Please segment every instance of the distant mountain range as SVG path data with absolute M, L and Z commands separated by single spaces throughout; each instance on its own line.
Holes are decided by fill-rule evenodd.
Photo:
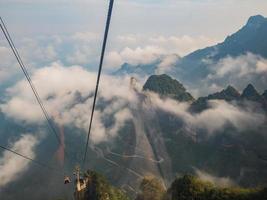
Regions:
M 150 75 L 155 74 L 156 69 L 157 67 L 161 62 L 162 58 L 159 58 L 158 60 L 152 63 L 146 64 L 133 65 L 128 63 L 124 63 L 118 70 L 114 72 L 114 75 L 118 75 L 121 76 L 129 74 L 141 75 L 142 76 Z
M 250 101 L 256 103 L 262 108 L 267 111 L 267 99 L 264 95 L 266 94 L 264 93 L 261 95 L 255 88 L 252 84 L 249 84 L 243 91 L 241 95 L 234 87 L 230 86 L 223 90 L 222 91 L 211 94 L 206 97 L 202 97 L 198 98 L 198 100 L 193 103 L 192 106 L 193 110 L 197 111 L 201 111 L 207 108 L 208 106 L 208 101 L 211 100 L 224 100 L 228 102 L 234 101 L 239 102 Z
M 235 57 L 249 52 L 266 57 L 267 57 L 267 41 L 266 37 L 267 33 L 267 19 L 260 15 L 256 15 L 249 18 L 245 26 L 243 26 L 240 30 L 233 34 L 227 37 L 223 42 L 211 47 L 210 47 L 196 51 L 183 58 L 190 60 L 200 60 L 207 57 L 211 58 L 215 60 L 218 60 L 226 56 L 231 56 Z
M 143 89 L 159 94 L 162 98 L 170 98 L 175 99 L 182 102 L 184 101 L 188 102 L 192 102 L 192 107 L 199 111 L 201 111 L 207 108 L 207 104 L 209 100 L 224 100 L 228 102 L 235 101 L 249 101 L 257 103 L 263 108 L 267 110 L 267 100 L 266 96 L 267 90 L 262 94 L 259 93 L 252 84 L 248 84 L 246 88 L 243 91 L 241 95 L 236 88 L 230 85 L 225 89 L 222 90 L 222 91 L 211 94 L 205 97 L 199 97 L 196 101 L 190 93 L 186 91 L 185 87 L 178 81 L 165 74 L 160 75 L 154 75 L 150 76 L 144 85 Z
M 166 73 L 178 79 L 191 88 L 197 89 L 200 85 L 204 85 L 203 81 L 208 79 L 209 75 L 213 73 L 215 69 L 214 66 L 221 60 L 228 57 L 237 58 L 238 56 L 245 55 L 248 53 L 254 54 L 263 58 L 267 58 L 267 19 L 261 15 L 257 15 L 249 18 L 246 24 L 239 30 L 235 33 L 227 37 L 223 42 L 210 47 L 198 50 L 182 58 L 177 57 L 177 62 L 171 70 Z M 125 63 L 118 71 L 113 74 L 117 75 L 134 74 L 134 75 L 145 76 L 156 74 L 159 63 L 164 59 L 164 56 L 156 61 L 156 62 L 144 65 L 138 65 L 136 66 Z M 262 90 L 265 82 L 262 82 L 261 78 L 253 77 L 251 81 Z M 227 78 L 224 80 L 213 80 L 213 83 L 222 85 L 227 84 L 231 84 Z

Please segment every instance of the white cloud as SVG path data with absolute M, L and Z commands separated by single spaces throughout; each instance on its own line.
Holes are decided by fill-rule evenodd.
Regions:
M 207 47 L 208 46 L 214 45 L 218 43 L 218 39 L 211 38 L 203 36 L 199 36 L 193 37 L 188 35 L 184 35 L 182 36 L 168 36 L 170 37 L 162 36 L 158 36 L 149 38 L 149 40 L 152 44 L 160 46 L 160 47 L 165 49 L 169 53 L 173 53 L 177 54 L 181 56 L 184 56 L 196 50 Z
M 124 63 L 133 64 L 131 65 L 147 64 L 151 63 L 155 61 L 160 58 L 160 56 L 165 54 L 166 52 L 162 48 L 155 46 L 147 46 L 143 48 L 142 47 L 138 47 L 134 49 L 127 47 L 123 49 L 123 50 L 119 52 L 113 51 L 109 52 L 107 56 L 107 64 L 111 67 L 119 67 Z
M 114 116 L 117 123 L 115 124 L 110 131 L 110 134 L 113 135 L 117 135 L 118 131 L 124 126 L 125 121 L 133 118 L 133 117 L 129 109 L 125 108 L 121 110 L 114 115 L 116 116 Z
M 267 60 L 265 59 L 261 59 L 259 60 L 258 61 L 256 67 L 256 72 L 260 74 L 262 73 L 267 74 Z
M 61 63 L 53 63 L 52 65 L 35 71 L 32 77 L 32 79 L 48 111 L 55 119 L 57 123 L 64 125 L 73 125 L 87 132 L 89 122 L 89 118 L 93 100 L 92 95 L 95 89 L 96 73 L 89 72 L 79 66 L 64 67 Z M 188 111 L 189 103 L 182 103 L 169 99 L 163 100 L 156 95 L 151 93 L 147 93 L 152 103 L 144 105 L 158 108 L 171 113 L 182 119 L 186 125 L 194 131 L 198 129 L 204 129 L 210 134 L 222 129 L 226 125 L 230 124 L 239 130 L 254 128 L 264 123 L 265 119 L 263 115 L 249 111 L 223 101 L 209 101 L 210 108 L 198 114 L 193 114 Z M 96 110 L 92 131 L 92 141 L 96 143 L 107 140 L 110 137 L 114 137 L 119 129 L 123 126 L 124 122 L 132 118 L 131 109 L 140 101 L 134 91 L 130 89 L 130 77 L 117 77 L 106 75 L 102 75 L 98 99 L 102 100 L 110 103 L 108 105 Z M 42 123 L 44 120 L 40 109 L 26 81 L 22 80 L 7 90 L 7 98 L 6 102 L 0 105 L 0 109 L 9 117 L 28 123 Z M 105 127 L 103 119 L 114 117 L 115 122 L 112 127 Z
M 18 176 L 28 169 L 29 163 L 30 161 L 27 160 L 7 151 L 5 151 L 0 159 L 0 188 L 15 180 L 21 176 Z M 21 138 L 11 145 L 11 149 L 33 159 L 35 158 L 35 156 L 34 149 L 38 142 L 36 138 L 34 136 L 30 135 L 22 135 Z
M 210 107 L 202 112 L 197 114 L 192 114 L 194 113 L 189 112 L 189 103 L 180 103 L 174 100 L 169 99 L 161 100 L 158 96 L 154 94 L 150 94 L 151 101 L 153 105 L 158 108 L 173 114 L 182 119 L 187 126 L 193 131 L 197 129 L 203 129 L 207 131 L 207 133 L 211 134 L 215 132 L 224 129 L 225 125 L 230 124 L 239 130 L 253 129 L 265 123 L 265 116 L 262 114 L 254 113 L 241 109 L 236 106 L 221 100 L 215 100 L 209 101 Z
M 59 61 L 67 65 L 74 65 L 95 66 L 98 64 L 102 40 L 102 35 L 95 32 L 85 31 L 81 31 L 73 33 L 57 35 L 45 35 L 30 37 L 24 37 L 20 40 L 16 40 L 16 45 L 24 63 L 29 71 L 33 70 L 41 66 L 50 64 L 52 62 Z M 152 35 L 124 34 L 119 34 L 109 38 L 108 52 L 106 54 L 105 64 L 104 69 L 112 70 L 116 70 L 124 63 L 128 63 L 134 65 L 151 63 L 165 55 L 171 55 L 175 54 L 179 55 L 183 55 L 195 49 L 209 45 L 216 41 L 202 36 L 193 37 L 189 36 L 173 36 L 167 37 L 160 35 L 150 36 Z M 2 47 L 0 54 L 3 54 L 3 59 L 2 63 L 10 62 L 11 58 L 14 66 L 15 60 L 8 48 Z M 17 70 L 11 70 L 16 67 L 10 69 L 0 70 L 0 78 L 5 77 L 7 78 L 21 71 Z
M 54 46 L 50 45 L 48 45 L 45 49 L 45 51 L 43 52 L 47 59 L 51 60 L 56 59 L 57 55 L 57 51 L 56 53 Z
M 99 52 L 95 50 L 97 50 L 101 48 L 96 48 L 96 45 L 99 45 L 100 39 L 101 39 L 99 35 L 93 32 L 77 32 L 72 35 L 67 36 L 65 36 L 63 40 L 63 46 L 59 48 L 64 48 L 64 44 L 68 44 L 69 46 L 69 51 L 66 56 L 66 60 L 68 64 L 72 64 L 77 65 L 77 64 L 82 65 L 91 64 L 96 61 L 99 56 Z
M 92 56 L 93 55 L 90 46 L 82 45 L 80 46 L 76 46 L 71 54 L 66 57 L 66 61 L 71 64 L 88 64 L 90 63 L 90 59 Z
M 195 172 L 196 174 L 201 180 L 210 182 L 216 185 L 216 186 L 223 187 L 229 187 L 236 186 L 235 182 L 228 177 L 220 177 L 214 176 L 206 172 L 202 171 L 198 169 L 195 169 Z
M 88 99 L 89 95 L 93 94 L 95 87 L 96 73 L 92 73 L 85 70 L 79 66 L 72 66 L 67 68 L 58 63 L 53 63 L 52 65 L 35 71 L 32 76 L 32 80 L 35 85 L 44 104 L 48 111 L 55 119 L 57 123 L 65 125 L 73 125 L 86 131 L 87 131 L 89 123 L 89 118 L 93 100 L 91 95 Z M 103 74 L 101 81 L 99 94 L 98 98 L 110 102 L 109 106 L 105 107 L 102 111 L 97 109 L 95 113 L 94 124 L 92 130 L 92 140 L 95 142 L 99 142 L 114 136 L 117 129 L 122 126 L 123 122 L 131 118 L 130 111 L 125 108 L 127 103 L 135 101 L 136 97 L 134 93 L 130 91 L 130 77 L 121 78 L 117 78 Z M 0 105 L 0 109 L 9 117 L 28 123 L 42 123 L 44 120 L 42 113 L 26 81 L 22 80 L 12 87 L 7 90 L 9 99 L 6 103 Z M 106 117 L 106 114 L 114 114 L 115 121 L 115 125 L 106 129 L 103 122 L 103 118 Z M 119 99 L 114 101 L 113 100 L 114 98 Z
M 162 57 L 169 55 L 168 60 L 165 59 L 162 64 L 169 64 L 165 62 L 171 62 L 170 59 L 174 60 L 174 55 L 182 56 L 187 54 L 197 49 L 206 47 L 210 45 L 214 45 L 218 40 L 202 36 L 191 37 L 187 35 L 181 36 L 171 36 L 167 37 L 162 35 L 156 35 L 156 36 L 132 34 L 128 35 L 120 35 L 115 38 L 115 41 L 110 41 L 113 45 L 112 50 L 109 51 L 107 55 L 107 59 L 106 63 L 109 68 L 116 68 L 120 67 L 124 63 L 128 63 L 133 65 L 144 64 L 148 64 L 153 62 Z M 164 68 L 159 66 L 159 70 Z
M 53 38 L 51 41 L 50 38 L 41 37 L 39 38 L 24 38 L 21 42 L 20 40 L 19 45 L 15 44 L 17 47 L 18 45 L 18 50 L 21 56 L 24 63 L 28 68 L 31 67 L 38 67 L 42 63 L 48 63 L 57 60 L 58 54 L 56 50 L 56 44 L 53 43 Z
M 12 57 L 12 53 L 11 49 L 8 48 L 4 46 L 0 46 L 0 56 L 1 60 L 0 65 L 0 81 L 3 82 L 7 80 L 15 73 L 16 73 L 16 67 L 17 67 L 15 59 Z
M 76 32 L 76 33 L 64 35 L 40 35 L 32 37 L 23 37 L 20 39 L 15 40 L 15 44 L 22 59 L 27 69 L 31 72 L 38 68 L 42 66 L 47 65 L 53 62 L 58 61 L 69 64 L 83 64 L 81 65 L 94 64 L 98 58 L 99 51 L 94 47 L 97 45 L 100 38 L 96 33 L 90 32 Z M 5 80 L 19 73 L 22 74 L 17 64 L 14 56 L 6 41 L 0 39 L 0 54 L 1 58 L 0 69 L 0 79 Z
M 264 123 L 264 116 L 260 114 L 255 113 L 251 114 L 250 112 L 242 110 L 235 106 L 225 102 L 226 101 L 210 101 L 209 103 L 211 107 L 210 109 L 204 111 L 193 118 L 192 124 L 199 128 L 204 128 L 210 133 L 214 132 L 223 128 L 226 124 L 230 123 L 231 124 L 235 127 L 240 130 L 244 130 L 248 128 L 254 128 Z
M 210 76 L 211 79 L 220 78 L 227 76 L 234 73 L 234 74 L 240 78 L 242 78 L 250 75 L 257 74 L 263 75 L 267 73 L 267 60 L 257 55 L 250 53 L 245 54 L 247 55 L 242 55 L 235 58 L 236 57 L 227 57 L 220 60 L 217 64 L 212 66 L 215 73 L 211 75 Z
M 180 57 L 177 55 L 169 55 L 165 56 L 157 67 L 156 72 L 156 74 L 162 74 L 167 72 L 171 70 L 175 65 L 179 59 Z
M 220 87 L 225 87 L 224 83 L 230 84 L 236 86 L 240 90 L 244 88 L 248 83 L 252 83 L 261 90 L 265 90 L 267 83 L 267 60 L 257 55 L 251 53 L 247 53 L 247 54 L 236 57 L 231 57 L 229 56 L 220 60 L 217 64 L 211 64 L 210 67 L 211 72 L 208 76 L 207 80 L 203 80 L 206 81 L 206 85 L 210 85 L 210 83 L 216 83 Z
M 129 35 L 118 35 L 116 39 L 119 40 L 117 41 L 123 44 L 127 44 L 129 45 L 131 44 L 136 45 L 140 39 L 140 36 L 131 34 Z
M 115 51 L 112 51 L 108 53 L 106 57 L 106 61 L 108 68 L 113 69 L 119 69 L 124 62 L 124 61 L 121 55 L 119 55 L 121 54 Z
M 122 51 L 120 53 L 121 56 L 123 61 L 134 65 L 143 64 L 147 64 L 157 60 L 158 59 L 160 55 L 165 54 L 165 51 L 159 47 L 153 46 L 147 46 L 144 48 L 138 47 L 135 49 L 126 48 Z
M 76 32 L 71 38 L 76 41 L 82 42 L 86 42 L 86 43 L 96 40 L 100 39 L 99 35 L 93 32 Z

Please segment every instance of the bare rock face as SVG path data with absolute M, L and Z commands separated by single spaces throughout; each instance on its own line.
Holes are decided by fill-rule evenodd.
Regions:
M 154 110 L 150 106 L 150 101 L 146 100 L 149 98 L 145 93 L 136 91 L 139 97 L 139 101 L 137 105 L 131 106 L 131 108 L 133 115 L 133 121 L 135 132 L 133 137 L 134 138 L 130 139 L 135 141 L 135 146 L 129 146 L 129 148 L 132 148 L 131 153 L 133 155 L 128 162 L 127 167 L 124 172 L 119 181 L 121 185 L 127 186 L 128 190 L 130 188 L 136 192 L 144 176 L 154 176 L 159 178 L 166 186 L 170 184 L 173 179 L 173 176 L 171 160 L 166 149 L 164 139 L 161 132 L 159 125 L 157 123 L 157 116 Z

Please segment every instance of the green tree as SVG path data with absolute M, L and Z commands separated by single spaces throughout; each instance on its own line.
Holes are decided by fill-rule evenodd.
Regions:
M 151 176 L 146 176 L 142 181 L 140 185 L 140 189 L 141 193 L 137 196 L 136 200 L 161 200 L 165 194 L 165 189 L 161 181 L 156 178 Z
M 266 200 L 267 194 L 267 189 L 248 189 L 236 187 L 225 188 L 217 187 L 209 182 L 205 182 L 201 180 L 196 177 L 188 175 L 181 178 L 177 178 L 172 184 L 167 194 L 167 199 L 170 200 Z

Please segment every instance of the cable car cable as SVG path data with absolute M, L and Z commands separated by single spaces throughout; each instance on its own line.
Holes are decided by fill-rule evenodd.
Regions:
M 85 165 L 88 148 L 91 131 L 94 114 L 94 113 L 96 102 L 98 91 L 99 85 L 102 69 L 105 53 L 106 46 L 109 30 L 112 14 L 114 0 L 110 0 L 108 13 L 106 23 L 104 37 L 101 54 L 100 60 L 98 73 L 96 85 L 94 97 L 92 111 L 91 110 L 90 122 L 88 132 L 87 134 L 86 145 L 83 160 L 82 168 L 84 168 L 84 164 Z
M 4 23 L 1 17 L 0 18 L 2 24 L 0 24 L 0 26 L 8 42 L 10 47 L 11 47 L 12 51 L 16 58 L 16 59 L 20 66 L 31 88 L 35 96 L 37 101 L 40 106 L 45 117 L 47 121 L 48 125 L 56 137 L 57 140 L 59 144 L 61 144 L 60 139 L 57 133 L 56 129 L 53 124 L 46 110 L 38 93 L 27 71 L 23 62 L 22 61 L 20 56 L 16 48 Z
M 50 170 L 52 170 L 63 175 L 64 173 L 59 169 L 54 168 L 45 164 L 41 162 L 26 156 L 22 155 L 22 154 L 8 148 L 1 145 L 0 144 L 0 148 L 4 150 L 12 153 L 27 160 L 31 161 L 31 162 L 36 164 L 37 165 L 42 166 L 40 167 L 46 168 Z
M 38 93 L 36 88 L 33 83 L 29 74 L 21 58 L 15 45 L 3 20 L 1 16 L 0 18 L 0 27 L 8 43 L 11 48 L 14 55 L 28 82 L 32 91 L 33 91 L 35 97 L 40 107 L 47 122 L 47 124 L 50 129 L 50 130 L 55 136 L 59 145 L 61 145 L 61 141 L 58 134 L 57 135 L 57 131 L 43 103 Z M 69 158 L 68 153 L 65 149 L 65 156 Z

